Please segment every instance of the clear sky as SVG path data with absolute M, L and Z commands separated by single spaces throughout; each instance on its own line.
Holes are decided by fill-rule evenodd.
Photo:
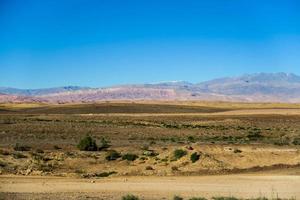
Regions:
M 140 83 L 179 80 L 198 82 L 224 76 L 233 76 L 246 73 L 265 72 L 286 72 L 300 74 L 300 0 L 294 0 L 118 0 L 0 0 L 0 86 L 7 86 L 23 88 L 40 88 L 70 85 L 89 86 L 94 87 L 128 83 Z

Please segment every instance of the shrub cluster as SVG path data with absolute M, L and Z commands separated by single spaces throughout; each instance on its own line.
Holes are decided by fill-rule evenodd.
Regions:
M 122 197 L 122 200 L 138 200 L 140 199 L 136 196 L 129 194 L 127 195 Z
M 92 137 L 87 135 L 87 136 L 80 140 L 79 144 L 77 146 L 79 150 L 84 151 L 97 151 L 98 149 L 96 142 Z
M 99 150 L 100 151 L 106 149 L 110 147 L 109 143 L 110 142 L 103 138 L 102 138 L 100 142 L 99 146 L 97 145 L 96 140 L 95 140 L 90 136 L 88 135 L 81 139 L 77 146 L 79 150 L 84 151 L 95 151 Z
M 122 157 L 123 160 L 133 161 L 137 159 L 139 157 L 135 154 L 127 153 L 128 154 L 124 154 Z
M 116 160 L 121 157 L 121 154 L 116 151 L 113 150 L 109 152 L 108 153 L 106 157 L 106 160 L 111 161 Z
M 180 149 L 176 149 L 173 153 L 174 158 L 177 160 L 181 158 L 186 155 L 187 155 L 187 151 Z
M 23 145 L 21 145 L 18 143 L 16 143 L 15 147 L 14 145 L 14 150 L 17 151 L 30 151 L 31 149 L 31 147 Z
M 192 162 L 193 163 L 197 162 L 200 158 L 200 156 L 197 152 L 193 152 L 195 153 L 191 154 L 190 159 Z

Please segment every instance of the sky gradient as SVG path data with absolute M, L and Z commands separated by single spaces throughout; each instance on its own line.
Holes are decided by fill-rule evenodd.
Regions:
M 296 0 L 193 0 L 180 1 L 172 0 L 65 0 L 0 0 L 0 86 L 6 86 L 22 88 L 41 88 L 71 85 L 97 87 L 131 83 L 145 83 L 178 80 L 197 82 L 225 76 L 234 76 L 247 73 L 266 72 L 284 72 L 300 74 L 300 1 Z

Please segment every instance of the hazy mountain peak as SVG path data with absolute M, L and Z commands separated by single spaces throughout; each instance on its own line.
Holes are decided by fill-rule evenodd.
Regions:
M 24 96 L 36 98 L 40 101 L 51 102 L 86 102 L 108 100 L 115 100 L 126 99 L 130 100 L 141 99 L 172 100 L 170 99 L 191 100 L 212 100 L 235 101 L 253 101 L 300 102 L 300 76 L 290 73 L 264 73 L 246 74 L 234 77 L 226 77 L 204 82 L 197 84 L 190 83 L 186 81 L 169 81 L 145 84 L 122 85 L 103 88 L 93 88 L 74 86 L 69 86 L 54 88 L 28 90 L 24 89 L 8 88 L 4 87 L 0 88 L 0 92 L 7 95 L 2 95 L 2 99 L 23 100 L 29 100 Z M 8 95 L 14 95 L 14 97 L 6 96 Z M 21 99 L 16 96 L 23 96 Z

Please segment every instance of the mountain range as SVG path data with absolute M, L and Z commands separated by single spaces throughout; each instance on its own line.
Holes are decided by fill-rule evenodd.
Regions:
M 279 102 L 296 103 L 300 102 L 300 76 L 289 73 L 258 73 L 254 74 L 250 74 L 234 77 L 226 77 L 198 83 L 191 83 L 184 81 L 176 81 L 147 84 L 142 84 L 122 85 L 103 88 L 96 88 L 72 86 L 42 89 L 21 89 L 5 87 L 0 87 L 0 102 L 34 102 L 57 103 L 68 103 L 91 102 L 114 100 L 197 100 L 220 101 L 260 102 Z

